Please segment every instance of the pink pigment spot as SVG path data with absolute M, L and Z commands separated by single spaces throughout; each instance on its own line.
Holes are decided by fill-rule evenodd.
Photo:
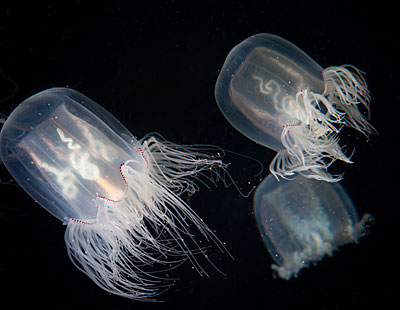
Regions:
M 139 150 L 146 163 L 147 167 L 146 168 L 150 167 L 149 166 L 149 164 L 145 155 L 141 147 L 139 147 Z

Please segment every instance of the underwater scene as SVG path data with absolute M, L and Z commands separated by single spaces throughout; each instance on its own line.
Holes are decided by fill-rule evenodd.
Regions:
M 68 5 L 45 2 L 30 4 L 21 11 L 9 3 L 0 15 L 0 49 L 4 55 L 0 64 L 0 148 L 1 236 L 0 275 L 6 285 L 0 300 L 1 309 L 18 308 L 26 304 L 65 309 L 93 307 L 99 309 L 200 309 L 207 305 L 292 308 L 304 305 L 314 308 L 343 308 L 358 305 L 380 306 L 383 300 L 393 306 L 400 304 L 392 279 L 400 275 L 395 252 L 390 250 L 397 240 L 396 190 L 390 152 L 398 137 L 395 128 L 399 97 L 396 91 L 398 62 L 391 42 L 393 18 L 378 24 L 373 21 L 387 13 L 382 8 L 360 7 L 340 0 L 335 7 L 282 1 L 213 1 L 192 5 L 177 1 L 163 1 L 158 5 L 105 2 L 94 7 L 77 1 Z M 28 25 L 23 31 L 15 26 L 24 21 Z

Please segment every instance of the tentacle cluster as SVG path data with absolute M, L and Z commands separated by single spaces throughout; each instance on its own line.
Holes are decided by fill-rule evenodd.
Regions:
M 361 104 L 366 109 L 369 117 L 369 109 L 370 95 L 362 72 L 353 66 L 343 66 L 339 67 L 330 67 L 323 72 L 326 87 L 323 95 L 305 89 L 298 92 L 296 96 L 296 104 L 295 119 L 296 123 L 283 125 L 281 140 L 284 149 L 279 151 L 270 165 L 271 172 L 277 177 L 287 178 L 298 172 L 304 176 L 330 182 L 335 182 L 341 180 L 341 175 L 332 175 L 327 171 L 330 165 L 337 159 L 351 164 L 350 157 L 345 155 L 338 143 L 339 139 L 338 135 L 343 126 L 351 127 L 367 135 L 375 131 L 358 108 Z
M 142 148 L 148 167 L 142 171 L 137 171 L 129 160 L 121 166 L 121 173 L 126 182 L 127 189 L 125 197 L 120 201 L 113 201 L 103 198 L 95 199 L 98 209 L 97 220 L 89 222 L 70 219 L 65 234 L 65 240 L 69 256 L 76 267 L 88 275 L 97 285 L 111 293 L 138 300 L 151 300 L 170 285 L 165 276 L 159 274 L 177 265 L 189 259 L 200 274 L 204 272 L 194 256 L 198 253 L 202 253 L 206 256 L 204 248 L 200 246 L 189 226 L 195 226 L 206 239 L 217 244 L 220 248 L 224 247 L 214 234 L 198 216 L 179 196 L 184 193 L 192 194 L 198 189 L 195 180 L 205 175 L 209 180 L 215 181 L 219 168 L 224 168 L 224 164 L 220 160 L 198 150 L 198 148 L 181 146 L 165 141 L 153 136 L 148 136 L 141 140 Z

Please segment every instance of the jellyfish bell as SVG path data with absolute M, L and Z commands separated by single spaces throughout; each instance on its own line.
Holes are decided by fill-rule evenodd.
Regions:
M 257 189 L 254 198 L 254 212 L 262 238 L 275 263 L 271 266 L 279 277 L 288 280 L 292 277 L 297 277 L 301 269 L 308 267 L 311 263 L 315 264 L 326 255 L 331 256 L 337 248 L 346 244 L 358 241 L 365 232 L 367 227 L 373 220 L 372 215 L 366 214 L 360 219 L 351 199 L 339 183 L 331 183 L 298 176 L 292 180 L 277 180 L 273 175 L 269 175 L 260 185 Z
M 153 268 L 179 263 L 187 259 L 191 260 L 196 268 L 201 269 L 194 256 L 196 252 L 203 252 L 203 248 L 199 247 L 189 227 L 193 225 L 208 239 L 223 247 L 213 233 L 179 196 L 184 193 L 192 194 L 198 189 L 195 180 L 202 173 L 213 173 L 225 166 L 220 160 L 189 146 L 180 146 L 149 134 L 139 141 L 113 116 L 90 99 L 78 92 L 68 88 L 53 88 L 41 92 L 27 99 L 17 107 L 7 119 L 0 133 L 1 158 L 5 166 L 23 189 L 37 202 L 66 225 L 65 240 L 68 254 L 75 266 L 90 277 L 97 285 L 109 292 L 136 300 L 150 300 L 162 290 L 164 281 Z
M 346 65 L 324 69 L 296 46 L 283 38 L 270 34 L 258 34 L 248 38 L 232 49 L 227 57 L 216 83 L 215 96 L 219 107 L 226 118 L 236 129 L 249 138 L 278 152 L 270 166 L 271 173 L 284 178 L 298 173 L 306 177 L 329 181 L 338 181 L 341 176 L 332 176 L 326 171 L 330 164 L 338 159 L 351 164 L 350 158 L 345 155 L 338 143 L 340 130 L 344 126 L 349 126 L 367 135 L 375 130 L 359 110 L 362 105 L 369 115 L 370 95 L 362 72 L 351 65 Z

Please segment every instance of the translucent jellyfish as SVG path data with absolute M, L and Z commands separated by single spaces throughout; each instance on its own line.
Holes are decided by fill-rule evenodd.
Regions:
M 296 46 L 283 38 L 270 34 L 258 34 L 248 38 L 232 49 L 226 60 L 216 83 L 215 94 L 219 108 L 227 119 L 236 129 L 249 138 L 278 152 L 270 166 L 270 170 L 275 176 L 286 177 L 298 173 L 306 177 L 329 181 L 338 181 L 340 176 L 331 176 L 326 170 L 332 162 L 338 159 L 351 164 L 351 161 L 338 144 L 340 130 L 344 126 L 349 126 L 365 134 L 373 133 L 374 129 L 359 110 L 361 105 L 369 116 L 370 95 L 362 72 L 353 66 L 346 65 L 324 69 Z
M 77 268 L 86 274 L 99 286 L 109 292 L 136 300 L 150 300 L 167 285 L 154 269 L 164 265 L 167 269 L 188 259 L 202 272 L 194 256 L 197 252 L 204 253 L 188 228 L 193 225 L 209 240 L 221 245 L 212 232 L 179 196 L 184 193 L 192 194 L 198 189 L 194 180 L 202 174 L 213 178 L 213 170 L 225 167 L 221 161 L 193 147 L 175 145 L 156 136 L 146 136 L 139 141 L 114 117 L 90 99 L 73 89 L 55 88 L 38 93 L 21 103 L 6 120 L 0 135 L 1 159 L 11 174 L 25 191 L 44 208 L 66 225 L 65 241 L 69 257 Z
M 296 277 L 301 269 L 322 259 L 324 255 L 332 255 L 333 251 L 342 245 L 357 241 L 364 232 L 366 223 L 373 218 L 368 214 L 364 215 L 360 221 L 351 199 L 339 183 L 329 183 L 299 176 L 293 180 L 277 180 L 273 175 L 269 175 L 256 190 L 254 201 L 254 212 L 262 237 L 267 248 L 276 263 L 272 265 L 272 269 L 276 271 L 279 277 L 289 280 L 292 276 Z

